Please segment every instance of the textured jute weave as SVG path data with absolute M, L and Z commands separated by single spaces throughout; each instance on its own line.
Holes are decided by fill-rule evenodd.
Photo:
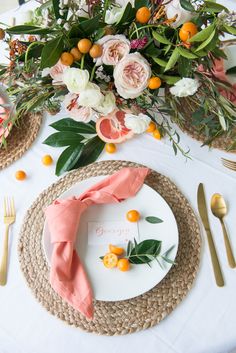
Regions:
M 33 142 L 36 138 L 40 128 L 42 121 L 42 114 L 36 113 L 31 113 L 33 114 L 28 114 L 21 118 L 19 124 L 16 126 L 14 126 L 7 140 L 7 144 L 6 148 L 0 148 L 0 170 L 5 168 L 21 157 L 29 148 Z
M 43 209 L 62 193 L 75 184 L 90 177 L 101 175 L 109 175 L 124 167 L 138 167 L 138 164 L 125 161 L 106 161 L 92 164 L 69 173 L 40 194 L 26 214 L 21 230 L 18 248 L 20 264 L 27 283 L 40 303 L 52 314 L 72 325 L 93 333 L 104 335 L 124 335 L 148 328 L 157 324 L 175 309 L 191 288 L 197 273 L 200 259 L 201 239 L 199 225 L 191 207 L 186 199 L 174 184 L 166 177 L 154 171 L 146 178 L 145 183 L 158 192 L 167 202 L 175 215 L 179 232 L 179 247 L 176 259 L 176 264 L 156 287 L 144 294 L 129 300 L 113 302 L 94 301 L 95 313 L 93 322 L 88 320 L 59 297 L 50 286 L 49 279 L 49 270 L 42 246 L 42 234 L 45 219 Z M 145 280 L 140 277 L 140 281 Z

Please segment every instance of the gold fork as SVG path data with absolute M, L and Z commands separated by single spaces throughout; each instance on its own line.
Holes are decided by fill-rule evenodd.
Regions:
M 236 171 L 236 161 L 229 160 L 224 158 L 221 158 L 222 163 L 225 167 L 234 171 Z
M 1 262 L 0 267 L 0 285 L 4 286 L 5 284 L 6 286 L 7 278 L 7 273 L 8 253 L 8 241 L 9 229 L 10 225 L 14 223 L 16 218 L 14 200 L 13 198 L 4 198 L 4 223 L 6 227 L 5 230 L 5 235 L 3 249 L 3 253 Z

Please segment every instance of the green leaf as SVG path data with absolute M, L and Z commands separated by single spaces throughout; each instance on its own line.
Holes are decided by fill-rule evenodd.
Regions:
M 45 144 L 54 147 L 62 147 L 66 146 L 75 145 L 73 146 L 80 144 L 81 141 L 84 140 L 84 137 L 74 132 L 65 131 L 63 132 L 58 132 L 51 135 L 43 142 Z
M 195 10 L 193 6 L 190 1 L 191 0 L 180 0 L 180 4 L 182 8 L 188 11 L 192 12 L 196 11 Z
M 157 217 L 153 216 L 149 216 L 145 218 L 146 221 L 150 223 L 155 224 L 162 223 L 163 221 L 163 220 Z
M 134 247 L 131 252 L 128 258 L 131 263 L 136 264 L 150 263 L 152 261 L 159 255 L 161 248 L 161 241 L 153 239 L 149 239 L 141 242 L 137 244 L 137 242 L 136 242 Z
M 178 72 L 181 77 L 191 77 L 192 71 L 192 61 L 188 59 L 185 57 L 181 56 L 178 61 Z
M 177 46 L 172 53 L 172 55 L 171 55 L 167 64 L 164 71 L 165 72 L 169 70 L 174 67 L 180 55 L 178 51 L 178 50 Z
M 76 168 L 82 167 L 92 163 L 97 160 L 99 156 L 102 152 L 104 148 L 105 144 L 98 136 L 95 136 L 87 142 L 84 146 L 82 153 L 80 157 L 77 161 L 75 167 Z
M 12 34 L 35 34 L 35 35 L 39 34 L 43 35 L 48 34 L 55 32 L 55 30 L 48 28 L 42 28 L 37 26 L 25 25 L 19 25 L 17 26 L 11 27 L 7 29 L 6 30 L 7 33 Z
M 163 75 L 159 75 L 160 78 L 167 83 L 167 84 L 172 85 L 179 81 L 182 78 L 179 76 L 173 76 Z
M 152 57 L 152 58 L 156 63 L 162 67 L 166 67 L 167 63 L 167 62 L 159 58 Z
M 201 44 L 195 51 L 196 52 L 197 52 L 203 49 L 208 45 L 210 44 L 210 43 L 213 39 L 215 35 L 216 31 L 217 30 L 213 30 L 210 36 L 202 43 Z
M 83 144 L 79 144 L 78 146 L 70 146 L 63 151 L 59 158 L 57 162 L 56 169 L 56 175 L 59 176 L 63 174 L 63 173 L 72 169 L 73 168 L 80 157 L 81 154 L 84 146 Z
M 152 31 L 152 35 L 154 39 L 155 39 L 159 42 L 163 44 L 167 44 L 172 45 L 172 44 L 166 37 L 161 35 L 157 32 L 156 31 Z
M 39 43 L 31 47 L 28 51 L 27 57 L 28 59 L 35 58 L 39 58 L 41 55 L 44 45 L 45 44 Z M 18 57 L 18 59 L 23 61 L 25 58 L 25 53 L 22 54 L 22 55 Z
M 236 28 L 234 27 L 229 26 L 225 25 L 224 26 L 225 30 L 229 33 L 233 35 L 236 35 Z
M 224 6 L 215 2 L 211 1 L 207 1 L 205 0 L 205 11 L 212 12 L 216 12 L 216 13 L 220 12 L 224 10 L 227 12 L 228 12 L 228 9 Z
M 127 255 L 129 258 L 129 254 L 130 255 L 133 248 L 133 243 L 129 240 L 127 247 Z
M 126 6 L 122 16 L 120 20 L 117 24 L 117 28 L 118 27 L 131 23 L 135 17 L 135 10 L 132 6 L 130 2 L 128 2 Z
M 189 42 L 201 42 L 206 40 L 211 34 L 215 28 L 215 24 L 211 24 L 211 25 L 205 28 L 199 32 L 189 39 Z
M 190 51 L 183 48 L 182 47 L 178 47 L 177 49 L 180 55 L 188 59 L 194 59 L 198 58 L 198 56 Z
M 43 69 L 47 67 L 51 67 L 56 64 L 59 59 L 61 54 L 63 51 L 64 45 L 63 36 L 60 36 L 47 42 L 44 47 L 42 51 L 41 60 L 41 69 Z
M 236 66 L 229 68 L 226 72 L 226 74 L 236 74 Z
M 50 125 L 52 127 L 56 130 L 59 131 L 69 131 L 78 133 L 83 134 L 96 134 L 96 131 L 94 126 L 90 123 L 88 123 L 78 122 L 70 118 L 64 118 Z
M 99 28 L 100 28 L 102 24 L 100 23 L 99 22 L 99 21 L 101 17 L 102 16 L 98 15 L 90 19 L 83 21 L 79 24 L 79 26 L 83 32 L 84 32 L 86 36 L 90 36 L 92 34 Z
M 142 7 L 149 7 L 149 1 L 147 0 L 135 0 L 135 9 L 137 10 Z

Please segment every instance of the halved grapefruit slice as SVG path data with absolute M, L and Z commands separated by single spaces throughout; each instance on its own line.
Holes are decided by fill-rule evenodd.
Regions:
M 96 129 L 97 133 L 101 140 L 107 143 L 121 143 L 128 139 L 132 138 L 134 134 L 132 130 L 128 129 L 125 125 L 124 119 L 125 117 L 125 112 L 123 111 L 115 110 L 106 116 L 103 116 L 98 119 L 96 123 Z

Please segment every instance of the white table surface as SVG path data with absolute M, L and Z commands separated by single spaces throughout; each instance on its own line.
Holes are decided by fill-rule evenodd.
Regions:
M 225 279 L 225 286 L 221 288 L 217 287 L 214 280 L 205 233 L 202 232 L 203 239 L 202 254 L 200 269 L 193 287 L 187 296 L 177 308 L 165 319 L 158 325 L 150 329 L 126 336 L 108 337 L 90 334 L 69 326 L 47 312 L 36 300 L 28 287 L 20 270 L 17 253 L 17 245 L 19 233 L 23 218 L 27 210 L 38 195 L 52 183 L 58 180 L 54 173 L 55 164 L 47 168 L 42 165 L 41 159 L 44 154 L 51 154 L 56 161 L 59 154 L 59 149 L 54 149 L 41 143 L 53 130 L 47 125 L 65 116 L 61 113 L 55 117 L 47 116 L 44 121 L 39 136 L 28 152 L 19 160 L 6 169 L 0 172 L 0 201 L 6 195 L 14 195 L 16 203 L 17 215 L 16 222 L 11 229 L 9 249 L 10 253 L 8 280 L 7 286 L 0 288 L 0 353 L 78 353 L 102 353 L 107 352 L 118 353 L 132 350 L 136 353 L 228 353 L 233 351 L 236 345 L 236 270 L 228 267 L 220 224 L 216 218 L 210 215 L 210 221 Z M 236 233 L 235 229 L 236 211 L 236 173 L 227 170 L 221 165 L 220 157 L 228 157 L 236 160 L 236 156 L 224 153 L 217 150 L 209 151 L 207 147 L 201 148 L 199 143 L 181 133 L 181 142 L 184 147 L 190 147 L 192 159 L 187 161 L 180 155 L 175 157 L 172 149 L 167 140 L 157 141 L 149 135 L 144 135 L 119 146 L 117 154 L 111 155 L 103 153 L 100 160 L 116 159 L 133 161 L 141 163 L 171 178 L 187 198 L 198 215 L 196 194 L 199 181 L 204 183 L 208 201 L 213 193 L 218 192 L 223 194 L 229 206 L 229 211 L 226 222 L 231 238 L 233 249 L 236 257 Z M 23 182 L 16 181 L 14 177 L 15 171 L 21 169 L 25 170 L 29 178 Z M 16 16 L 20 11 L 1 14 L 0 21 L 10 21 L 11 15 Z M 21 12 L 28 8 L 33 8 L 34 4 L 30 3 L 21 8 Z M 0 234 L 4 234 L 4 226 L 0 221 Z M 233 1 L 229 0 L 223 3 L 234 7 Z M 4 237 L 0 236 L 0 250 L 1 252 Z M 0 207 L 0 219 L 3 219 L 3 207 Z

